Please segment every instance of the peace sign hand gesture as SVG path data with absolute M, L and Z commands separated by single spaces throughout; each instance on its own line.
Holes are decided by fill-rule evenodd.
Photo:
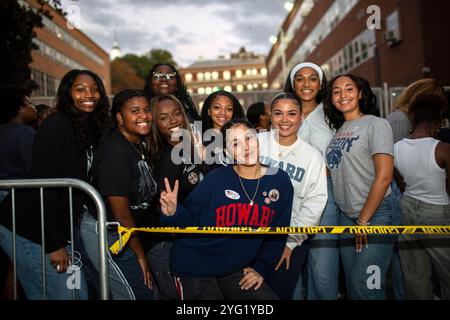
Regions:
M 164 181 L 166 190 L 161 192 L 160 197 L 161 209 L 162 213 L 166 216 L 172 216 L 175 214 L 177 206 L 177 199 L 179 184 L 178 180 L 175 181 L 174 189 L 172 190 L 170 186 L 169 182 L 167 178 L 164 178 Z

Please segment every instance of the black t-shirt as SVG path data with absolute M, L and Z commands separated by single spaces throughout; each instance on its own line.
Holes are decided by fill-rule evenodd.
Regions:
M 129 198 L 131 212 L 137 226 L 159 226 L 158 218 L 158 214 L 152 211 L 152 203 L 158 190 L 153 174 L 146 161 L 142 159 L 141 150 L 145 156 L 147 152 L 139 145 L 133 145 L 121 134 L 119 130 L 115 130 L 111 135 L 107 141 L 99 149 L 97 160 L 93 168 L 93 183 L 97 188 L 99 192 L 105 199 L 109 221 L 114 220 L 109 204 L 106 197 L 111 196 L 120 196 Z
M 165 143 L 158 159 L 155 165 L 155 174 L 158 184 L 159 190 L 165 190 L 164 178 L 168 178 L 171 187 L 174 187 L 175 179 L 179 181 L 178 203 L 182 203 L 189 193 L 202 181 L 204 176 L 206 173 L 204 164 L 195 164 L 189 159 L 192 157 L 186 157 L 183 155 L 181 150 L 175 149 L 172 145 Z M 182 159 L 182 163 L 176 165 L 172 159 L 172 151 Z

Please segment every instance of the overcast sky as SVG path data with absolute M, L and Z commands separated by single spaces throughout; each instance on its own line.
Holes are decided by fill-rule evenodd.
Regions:
M 110 0 L 61 0 L 63 9 L 70 5 L 76 5 L 80 7 L 81 13 L 81 30 L 89 36 L 108 52 L 111 50 L 114 36 L 114 30 L 116 30 L 122 53 L 134 53 L 141 54 L 155 48 L 160 48 L 168 50 L 173 54 L 176 62 L 182 66 L 186 66 L 193 62 L 200 56 L 206 59 L 213 59 L 220 55 L 227 55 L 231 52 L 236 52 L 242 46 L 257 53 L 268 54 L 271 45 L 267 38 L 276 33 L 287 13 L 283 6 L 286 0 Z

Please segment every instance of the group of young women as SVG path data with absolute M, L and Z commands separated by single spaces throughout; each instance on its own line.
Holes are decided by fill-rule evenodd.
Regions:
M 177 70 L 169 64 L 157 64 L 149 71 L 144 90 L 128 89 L 115 95 L 111 109 L 101 80 L 96 74 L 85 70 L 72 70 L 62 79 L 57 95 L 57 112 L 46 119 L 36 133 L 30 178 L 76 178 L 91 183 L 105 199 L 109 221 L 117 221 L 123 226 L 248 226 L 253 227 L 337 225 L 393 225 L 393 198 L 390 185 L 394 174 L 394 142 L 390 123 L 380 117 L 375 97 L 366 79 L 350 74 L 336 76 L 329 83 L 321 68 L 312 62 L 296 64 L 289 74 L 284 92 L 276 95 L 266 108 L 259 134 L 247 120 L 239 100 L 227 91 L 216 91 L 207 98 L 200 114 L 189 96 Z M 118 256 L 108 253 L 110 292 L 112 299 L 337 299 L 344 288 L 339 288 L 339 270 L 341 257 L 348 299 L 386 299 L 386 276 L 391 260 L 395 238 L 384 235 L 267 235 L 164 235 L 134 234 Z M 74 192 L 75 243 L 70 244 L 70 226 L 67 194 L 59 190 L 45 191 L 45 220 L 47 263 L 47 298 L 66 299 L 72 294 L 66 286 L 68 268 L 71 264 L 68 245 L 74 245 L 81 257 L 83 282 L 77 293 L 80 300 L 88 297 L 84 274 L 96 290 L 99 282 L 97 217 L 94 207 L 86 197 Z M 31 201 L 21 201 L 17 212 L 18 238 L 30 254 L 18 257 L 18 275 L 28 298 L 41 298 L 40 253 L 40 218 L 34 193 L 24 193 Z M 444 189 L 449 170 L 448 145 L 432 143 L 439 151 L 435 176 Z M 432 136 L 443 112 L 436 111 L 426 126 L 413 113 L 413 128 L 421 128 L 415 137 Z M 10 254 L 12 221 L 2 218 L 0 222 L 0 246 Z M 413 198 L 416 180 L 411 180 L 400 163 L 398 169 Z M 448 187 L 439 195 L 439 209 L 448 213 Z M 374 285 L 367 285 L 373 266 L 378 267 L 379 279 Z M 112 244 L 118 237 L 116 228 L 108 229 L 108 243 Z M 449 287 L 448 277 L 442 276 L 443 292 Z M 7 194 L 1 207 L 11 206 Z M 412 111 L 423 112 L 424 101 Z M 201 121 L 201 133 L 195 122 Z M 436 109 L 443 107 L 435 100 Z M 395 152 L 403 152 L 400 144 Z

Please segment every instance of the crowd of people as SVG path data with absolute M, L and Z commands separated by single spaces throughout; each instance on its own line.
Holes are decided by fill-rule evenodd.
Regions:
M 408 86 L 397 100 L 394 111 L 385 119 L 381 118 L 377 101 L 368 81 L 354 74 L 341 74 L 328 81 L 321 67 L 311 61 L 294 65 L 287 78 L 284 90 L 267 102 L 259 102 L 245 108 L 231 92 L 217 91 L 208 96 L 199 112 L 175 67 L 169 64 L 157 64 L 148 72 L 144 89 L 130 88 L 115 94 L 111 107 L 101 78 L 89 70 L 72 70 L 64 76 L 58 88 L 56 108 L 33 106 L 28 91 L 17 87 L 0 87 L 0 179 L 77 178 L 94 186 L 103 197 L 107 210 L 107 219 L 125 227 L 190 226 L 216 226 L 220 227 L 335 226 L 450 225 L 450 144 L 437 138 L 448 109 L 448 102 L 443 88 L 435 79 L 421 79 Z M 233 299 L 292 300 L 387 299 L 387 289 L 393 290 L 395 299 L 450 299 L 450 237 L 429 235 L 304 234 L 278 235 L 210 235 L 136 233 L 117 255 L 108 252 L 109 298 L 117 300 L 186 300 Z M 73 190 L 73 211 L 69 208 L 68 193 L 60 188 L 44 191 L 45 215 L 46 299 L 71 299 L 73 290 L 67 286 L 70 266 L 79 265 L 81 286 L 74 291 L 76 300 L 99 298 L 99 257 L 97 215 L 94 204 L 81 192 Z M 17 273 L 25 299 L 43 299 L 41 216 L 39 193 L 32 189 L 22 189 L 15 192 Z M 0 247 L 12 260 L 12 193 L 4 188 L 0 193 Z M 118 239 L 117 227 L 109 226 L 107 236 L 109 246 Z M 378 279 L 369 285 L 373 267 L 377 270 Z M 69 254 L 73 249 L 78 254 L 75 262 Z M 70 216 L 73 214 L 73 244 Z

